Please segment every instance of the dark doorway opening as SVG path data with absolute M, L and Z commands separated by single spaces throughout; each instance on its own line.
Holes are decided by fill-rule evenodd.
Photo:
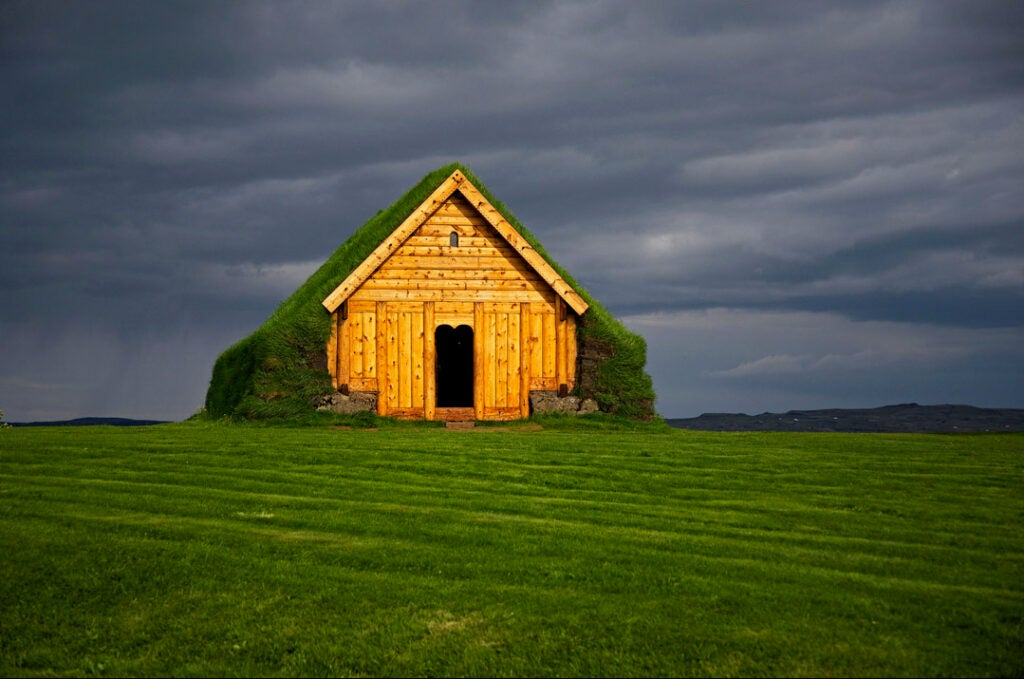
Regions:
M 436 407 L 473 407 L 474 362 L 473 357 L 473 329 L 466 325 L 461 325 L 456 328 L 446 325 L 438 326 L 435 332 L 436 359 L 435 363 L 436 377 Z

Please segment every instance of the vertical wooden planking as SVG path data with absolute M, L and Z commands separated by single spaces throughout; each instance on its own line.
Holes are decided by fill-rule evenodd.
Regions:
M 360 264 L 342 282 L 322 303 L 329 310 L 333 311 L 341 303 L 357 292 L 363 282 L 389 258 L 396 248 L 418 229 L 462 184 L 466 179 L 461 173 L 455 172 L 452 176 L 440 184 L 424 202 L 417 208 Z
M 481 409 L 490 408 L 491 399 L 488 393 L 490 381 L 489 375 L 492 356 L 488 352 L 488 332 L 487 323 L 488 315 L 485 311 L 482 303 L 476 304 L 479 316 L 480 324 L 473 330 L 479 338 L 479 346 L 478 359 L 480 388 L 475 398 L 479 398 Z
M 576 380 L 577 348 L 577 324 L 575 315 L 570 314 L 566 323 L 567 335 L 566 349 L 567 351 L 567 378 L 570 390 L 574 388 Z
M 343 322 L 350 327 L 343 333 L 349 343 L 349 348 L 345 353 L 349 357 L 349 372 L 351 376 L 360 378 L 364 377 L 364 366 L 363 359 L 364 355 L 362 338 L 363 334 L 362 323 L 365 314 L 359 313 L 350 313 L 348 320 Z
M 543 376 L 547 378 L 554 378 L 556 375 L 556 354 L 555 347 L 556 335 L 555 320 L 556 316 L 546 305 L 543 315 L 543 333 L 541 341 L 543 348 Z
M 388 389 L 387 396 L 389 409 L 396 409 L 401 407 L 400 396 L 400 390 L 403 377 L 400 365 L 399 344 L 398 340 L 399 326 L 398 320 L 399 312 L 389 309 L 387 316 L 386 333 L 388 338 L 386 368 L 388 372 Z
M 491 408 L 495 407 L 497 402 L 497 386 L 496 382 L 497 362 L 497 330 L 496 315 L 493 311 L 485 314 L 486 322 L 486 346 L 485 350 L 486 368 L 485 378 L 486 382 L 485 392 L 487 397 L 486 405 Z
M 378 414 L 385 417 L 388 413 L 388 405 L 387 400 L 389 377 L 389 370 L 386 364 L 388 343 L 387 330 L 387 302 L 377 302 L 376 307 L 375 323 L 376 337 L 376 352 L 374 365 L 376 366 L 378 385 Z
M 494 372 L 495 378 L 495 394 L 494 405 L 499 408 L 507 405 L 508 354 L 508 315 L 504 313 L 495 313 L 495 348 L 496 368 Z
M 436 366 L 435 325 L 435 315 L 434 302 L 424 302 L 423 327 L 423 366 L 424 388 L 424 417 L 428 420 L 435 420 L 436 394 Z
M 507 338 L 508 354 L 508 368 L 506 406 L 511 408 L 520 409 L 520 398 L 522 363 L 521 358 L 521 346 L 520 341 L 521 337 L 520 314 L 517 304 L 513 311 L 507 314 L 508 328 Z
M 544 377 L 544 369 L 543 358 L 544 354 L 543 337 L 543 324 L 542 305 L 530 305 L 529 309 L 531 356 L 531 372 L 534 377 Z
M 520 346 L 521 350 L 520 365 L 520 381 L 519 400 L 520 418 L 529 418 L 529 400 L 532 360 L 532 354 L 534 343 L 531 338 L 531 316 L 529 303 L 522 303 L 520 307 Z
M 485 360 L 485 326 L 483 310 L 483 305 L 480 301 L 474 304 L 474 403 L 475 419 L 484 420 L 485 399 L 484 395 L 486 383 L 485 376 L 486 365 Z
M 339 309 L 328 345 L 328 359 L 335 385 L 347 382 L 351 388 L 377 389 L 380 414 L 437 416 L 436 350 L 434 333 L 437 323 L 472 324 L 474 332 L 474 413 L 477 418 L 529 416 L 529 389 L 573 388 L 576 380 L 576 315 L 565 313 L 567 303 L 542 281 L 543 277 L 472 204 L 456 191 L 386 256 L 376 269 L 352 293 L 347 320 Z M 452 246 L 449 236 L 453 231 L 460 234 L 458 246 Z
M 394 403 L 396 408 L 403 408 L 408 405 L 402 399 L 403 386 L 408 391 L 408 371 L 405 364 L 406 354 L 403 344 L 402 312 L 391 310 L 388 317 L 393 320 L 394 327 L 392 344 L 389 348 L 389 352 L 393 352 L 395 367 L 393 375 L 394 393 L 395 391 Z
M 424 318 L 423 313 L 411 313 L 412 365 L 411 405 L 415 408 L 424 408 L 424 389 L 425 385 L 424 372 Z
M 397 345 L 396 349 L 398 368 L 398 403 L 400 408 L 406 408 L 411 407 L 412 365 L 411 317 L 407 311 L 403 310 L 397 314 Z
M 343 319 L 339 313 L 337 324 L 337 347 L 336 370 L 339 386 L 346 383 L 350 382 L 352 378 L 359 376 L 353 374 L 352 367 L 353 338 L 352 327 L 352 319 L 351 314 L 347 319 Z
M 378 315 L 374 313 L 363 313 L 362 317 L 363 333 L 362 331 L 363 367 L 363 377 L 368 378 L 375 378 L 377 375 L 377 363 L 376 358 L 377 354 L 376 341 L 377 338 L 376 327 Z
M 389 408 L 397 409 L 403 407 L 400 398 L 401 386 L 405 376 L 402 370 L 399 335 L 400 331 L 399 312 L 389 307 L 388 316 L 388 355 L 387 366 L 389 373 Z
M 508 314 L 503 312 L 498 314 L 496 320 L 498 335 L 496 339 L 496 349 L 499 361 L 498 376 L 496 387 L 496 407 L 501 408 L 507 407 L 509 391 L 508 381 L 509 375 L 509 329 Z
M 513 334 L 513 314 L 509 313 L 502 314 L 504 336 L 503 341 L 504 347 L 503 354 L 505 366 L 503 372 L 504 386 L 502 390 L 502 407 L 518 406 L 517 391 L 518 374 L 515 369 L 513 357 L 515 348 L 518 344 L 518 330 Z M 515 384 L 513 384 L 513 376 L 515 376 Z M 515 393 L 516 399 L 511 399 Z
M 564 314 L 564 303 L 560 298 L 556 300 L 555 318 L 556 372 L 556 388 L 560 389 L 562 384 L 567 384 L 566 373 L 566 359 L 565 344 L 566 338 Z

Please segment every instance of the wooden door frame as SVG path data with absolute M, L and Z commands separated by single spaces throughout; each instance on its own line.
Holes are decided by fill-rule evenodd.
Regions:
M 464 421 L 482 419 L 478 416 L 482 411 L 482 406 L 479 401 L 481 392 L 480 383 L 480 348 L 478 342 L 478 318 L 475 303 L 472 320 L 461 313 L 438 313 L 433 302 L 424 302 L 424 325 L 426 337 L 424 347 L 427 354 L 424 358 L 425 366 L 425 419 L 429 421 Z M 473 334 L 473 407 L 440 407 L 436 406 L 437 394 L 436 374 L 437 364 L 436 332 L 442 325 L 456 328 L 460 326 L 468 326 Z

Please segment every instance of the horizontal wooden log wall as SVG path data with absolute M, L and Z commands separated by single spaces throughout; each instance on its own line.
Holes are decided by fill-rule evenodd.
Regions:
M 511 419 L 529 415 L 529 390 L 557 390 L 562 383 L 571 389 L 575 381 L 576 347 L 576 315 L 459 193 L 455 194 L 387 259 L 334 314 L 335 326 L 328 348 L 328 361 L 335 385 L 353 391 L 378 391 L 378 412 L 383 415 L 435 419 L 434 330 L 441 325 L 470 325 L 474 330 L 474 416 L 478 419 Z M 458 246 L 450 245 L 451 232 L 458 233 Z

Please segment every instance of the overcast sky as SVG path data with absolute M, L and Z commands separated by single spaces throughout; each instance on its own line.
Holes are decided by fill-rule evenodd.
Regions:
M 686 418 L 707 411 L 756 412 L 910 402 L 1024 407 L 1024 2 L 669 3 L 11 2 L 0 4 L 0 406 L 9 422 L 99 415 L 182 420 L 201 407 L 215 356 L 254 329 L 356 229 L 436 167 L 457 160 L 469 166 L 569 271 L 631 329 L 645 335 L 661 415 Z

